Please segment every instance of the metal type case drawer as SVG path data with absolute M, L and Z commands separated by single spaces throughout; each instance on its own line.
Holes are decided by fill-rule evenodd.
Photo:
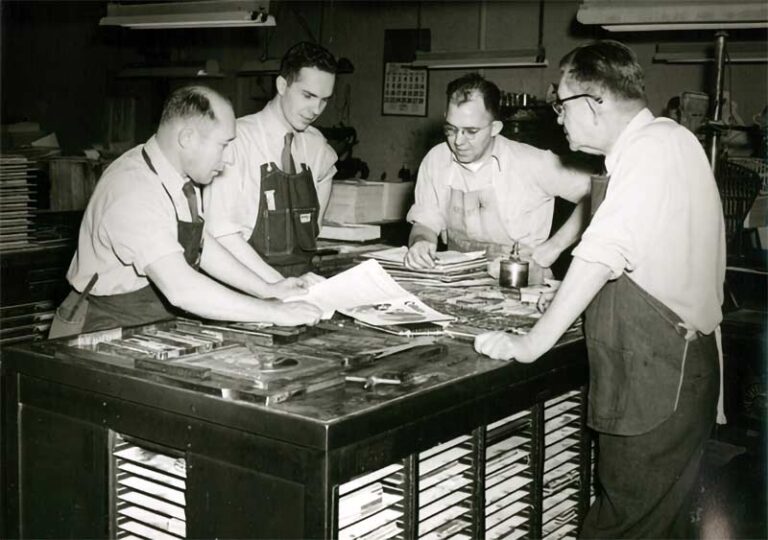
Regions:
M 288 335 L 267 337 L 283 342 L 265 346 L 265 335 L 242 336 L 239 345 L 289 358 L 293 351 L 334 359 L 332 385 L 286 394 L 277 382 L 273 383 L 286 399 L 267 400 L 264 388 L 235 386 L 227 374 L 215 379 L 200 362 L 194 372 L 147 369 L 139 360 L 147 357 L 153 335 L 163 345 L 195 348 L 194 358 L 206 358 L 203 333 L 182 336 L 188 323 L 179 320 L 108 335 L 84 335 L 76 339 L 35 342 L 10 347 L 3 358 L 2 399 L 4 422 L 2 477 L 3 537 L 286 538 L 574 538 L 589 503 L 591 479 L 591 444 L 585 426 L 586 351 L 581 341 L 562 345 L 530 365 L 499 362 L 477 355 L 470 346 L 444 338 L 440 355 L 419 356 L 415 351 L 376 361 L 385 371 L 415 374 L 397 385 L 344 382 L 344 373 L 359 368 L 353 363 L 343 364 L 355 348 L 373 349 L 373 343 L 408 339 L 346 327 L 291 342 Z M 139 336 L 141 354 L 120 356 L 113 353 L 114 340 Z M 102 339 L 108 353 L 97 348 Z M 180 357 L 165 357 L 172 365 Z M 321 352 L 323 342 L 334 346 Z

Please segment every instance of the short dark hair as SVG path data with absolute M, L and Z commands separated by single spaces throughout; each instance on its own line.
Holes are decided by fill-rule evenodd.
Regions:
M 477 73 L 469 73 L 449 83 L 446 90 L 447 104 L 455 103 L 458 105 L 462 104 L 472 99 L 474 94 L 480 94 L 483 100 L 485 108 L 491 115 L 495 121 L 500 118 L 500 104 L 501 94 L 499 88 L 494 83 L 489 81 Z
M 560 62 L 560 69 L 563 74 L 584 86 L 589 91 L 591 87 L 606 90 L 620 98 L 631 100 L 645 100 L 645 85 L 644 74 L 635 54 L 631 49 L 618 41 L 610 40 L 601 40 L 580 46 L 565 55 Z
M 169 95 L 164 104 L 160 120 L 160 124 L 164 124 L 177 118 L 182 119 L 198 117 L 207 118 L 213 121 L 217 120 L 216 116 L 211 103 L 211 97 L 218 96 L 227 103 L 229 100 L 208 87 L 200 86 L 185 86 L 175 90 Z
M 331 74 L 336 74 L 338 69 L 338 63 L 334 56 L 325 48 L 317 44 L 309 42 L 300 42 L 293 46 L 286 52 L 281 61 L 280 74 L 290 85 L 303 67 L 313 67 Z

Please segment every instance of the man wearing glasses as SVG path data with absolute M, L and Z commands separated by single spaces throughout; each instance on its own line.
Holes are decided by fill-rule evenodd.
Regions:
M 559 119 L 572 149 L 604 156 L 609 179 L 603 201 L 592 195 L 594 216 L 573 253 L 574 259 L 548 310 L 525 337 L 493 332 L 476 337 L 475 350 L 494 358 L 530 363 L 552 347 L 574 320 L 586 309 L 585 328 L 590 368 L 588 424 L 598 432 L 598 495 L 585 520 L 580 535 L 585 538 L 690 538 L 688 505 L 705 446 L 716 418 L 719 377 L 716 332 L 721 320 L 725 263 L 724 220 L 716 183 L 704 151 L 694 135 L 671 119 L 654 117 L 646 106 L 644 76 L 634 52 L 616 41 L 600 41 L 577 48 L 562 59 L 558 97 Z
M 532 283 L 542 281 L 542 268 L 549 268 L 563 251 L 577 239 L 582 229 L 583 214 L 581 201 L 589 191 L 589 178 L 586 174 L 566 168 L 553 153 L 510 140 L 500 134 L 503 125 L 499 118 L 500 91 L 496 85 L 477 74 L 468 74 L 448 84 L 447 90 L 447 106 L 444 129 L 446 141 L 432 148 L 421 163 L 415 193 L 415 201 L 406 218 L 413 224 L 405 264 L 412 268 L 432 268 L 439 234 L 451 249 L 461 251 L 486 250 L 489 255 L 509 252 L 514 247 L 519 247 L 519 255 L 533 262 L 530 272 Z M 556 195 L 579 204 L 564 225 L 549 239 Z

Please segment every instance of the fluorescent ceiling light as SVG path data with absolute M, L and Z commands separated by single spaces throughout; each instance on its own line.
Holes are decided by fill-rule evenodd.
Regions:
M 165 78 L 223 78 L 224 74 L 220 70 L 218 61 L 212 59 L 206 61 L 204 64 L 184 66 L 146 66 L 126 67 L 119 72 L 118 76 L 122 78 L 150 78 L 154 77 Z
M 546 67 L 548 63 L 545 58 L 543 49 L 532 49 L 530 50 L 492 50 L 470 51 L 442 51 L 428 52 L 416 51 L 416 59 L 410 64 L 414 67 L 426 67 L 430 69 L 461 69 L 515 67 Z
M 281 59 L 266 59 L 264 60 L 248 60 L 242 63 L 238 73 L 242 75 L 253 74 L 276 74 L 280 73 Z M 337 59 L 337 74 L 346 74 L 354 72 L 354 67 L 351 61 L 345 57 L 341 57 Z
M 226 27 L 254 27 L 275 26 L 275 18 L 268 14 L 269 0 L 188 0 L 186 1 L 171 1 L 155 3 L 109 3 L 107 9 L 107 16 L 100 19 L 100 25 L 122 26 L 137 29 L 209 28 Z
M 583 24 L 597 24 L 610 31 L 655 31 L 678 30 L 703 30 L 768 28 L 768 3 L 762 0 L 583 0 L 577 14 L 577 20 Z
M 703 43 L 701 44 L 658 44 L 653 58 L 653 62 L 666 63 L 706 63 L 715 62 L 714 45 Z M 763 63 L 768 62 L 768 44 L 760 43 L 729 42 L 726 47 L 725 63 Z

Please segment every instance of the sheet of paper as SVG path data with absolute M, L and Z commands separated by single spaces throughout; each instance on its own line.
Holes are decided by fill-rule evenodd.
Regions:
M 435 253 L 435 263 L 438 265 L 453 265 L 481 259 L 485 257 L 485 251 L 462 252 L 454 251 L 445 251 Z M 392 263 L 402 264 L 405 256 L 408 250 L 407 246 L 401 246 L 384 250 L 368 253 L 362 256 Z
M 411 293 L 402 288 L 381 266 L 376 260 L 368 260 L 311 287 L 306 294 L 289 298 L 284 301 L 303 301 L 311 303 L 319 307 L 328 319 L 336 310 L 373 325 L 453 320 L 453 318 L 442 314 L 430 308 Z
M 432 322 L 451 321 L 454 317 L 444 315 L 432 309 L 411 293 L 406 296 L 373 303 L 368 303 L 346 309 L 339 309 L 340 312 L 368 324 L 379 326 Z

